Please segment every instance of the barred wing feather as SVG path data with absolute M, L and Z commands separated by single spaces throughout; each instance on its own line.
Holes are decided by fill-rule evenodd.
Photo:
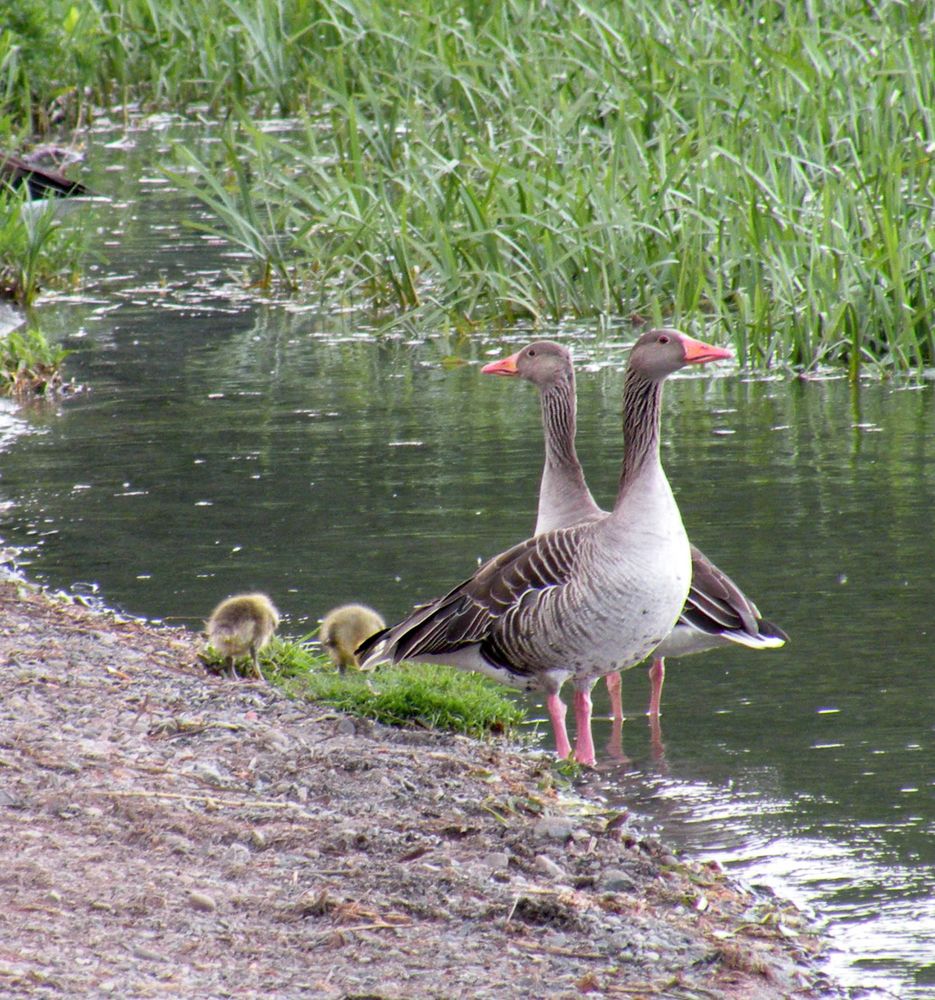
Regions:
M 363 666 L 386 660 L 417 659 L 421 656 L 437 656 L 473 645 L 481 645 L 483 655 L 497 665 L 518 673 L 526 673 L 522 665 L 508 662 L 503 650 L 513 644 L 499 641 L 499 633 L 510 628 L 516 610 L 541 600 L 548 591 L 566 584 L 573 570 L 581 526 L 541 534 L 516 545 L 485 563 L 469 578 L 438 599 L 417 607 L 402 621 L 365 641 L 357 651 Z

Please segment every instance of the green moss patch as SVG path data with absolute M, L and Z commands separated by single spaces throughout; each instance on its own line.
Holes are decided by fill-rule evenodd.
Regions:
M 330 705 L 342 711 L 394 726 L 415 725 L 478 737 L 512 734 L 525 718 L 525 712 L 500 685 L 482 676 L 439 665 L 404 663 L 396 666 L 386 665 L 367 673 L 350 670 L 341 676 L 327 657 L 319 655 L 302 641 L 292 642 L 276 639 L 261 653 L 261 667 L 267 680 L 291 696 Z

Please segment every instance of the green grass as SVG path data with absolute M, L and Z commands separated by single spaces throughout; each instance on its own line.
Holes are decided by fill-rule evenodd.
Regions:
M 139 100 L 146 106 L 183 108 L 198 100 L 230 121 L 215 161 L 182 160 L 224 233 L 256 260 L 256 280 L 287 292 L 364 306 L 422 326 L 509 323 L 520 318 L 610 317 L 636 313 L 731 343 L 749 366 L 841 364 L 855 376 L 866 363 L 898 372 L 934 363 L 933 290 L 935 231 L 935 17 L 930 4 L 818 0 L 804 5 L 768 0 L 630 0 L 626 3 L 518 0 L 395 3 L 384 0 L 91 0 L 79 8 L 54 0 L 49 13 L 24 22 L 45 57 L 26 63 L 12 31 L 0 36 L 0 110 L 28 106 L 38 122 L 56 102 L 78 120 L 93 102 Z M 272 138 L 253 124 L 264 113 L 295 115 L 302 134 Z
M 484 677 L 441 666 L 406 663 L 396 666 L 385 665 L 372 672 L 349 671 L 340 675 L 327 656 L 316 655 L 303 641 L 295 642 L 275 639 L 260 653 L 261 668 L 267 681 L 294 697 L 330 705 L 339 710 L 394 726 L 418 725 L 427 728 L 451 731 L 477 737 L 512 734 L 524 719 L 525 713 L 496 683 Z M 220 661 L 215 657 L 207 657 L 209 665 L 219 666 Z
M 0 186 L 0 297 L 9 299 L 24 307 L 32 305 L 43 287 L 63 287 L 74 284 L 86 236 L 81 226 L 62 226 L 57 219 L 55 202 L 29 202 L 26 189 L 12 190 Z
M 0 395 L 11 395 L 16 397 L 43 396 L 48 395 L 63 386 L 62 365 L 70 351 L 50 345 L 39 329 L 29 325 L 24 331 L 15 330 L 0 338 Z

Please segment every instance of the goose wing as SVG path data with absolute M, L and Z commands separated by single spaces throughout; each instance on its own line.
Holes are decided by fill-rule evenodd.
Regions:
M 789 639 L 782 629 L 761 618 L 758 608 L 727 575 L 712 563 L 696 548 L 692 545 L 692 580 L 689 593 L 680 621 L 702 632 L 730 637 L 731 633 L 762 639 L 774 639 L 779 644 Z
M 417 659 L 421 656 L 437 657 L 471 646 L 479 646 L 485 659 L 514 673 L 532 672 L 507 654 L 506 649 L 513 647 L 510 636 L 516 613 L 521 605 L 526 615 L 554 589 L 564 586 L 573 572 L 578 537 L 584 525 L 545 533 L 526 540 L 487 561 L 469 578 L 438 599 L 417 607 L 402 621 L 369 638 L 357 650 L 363 667 L 385 660 Z

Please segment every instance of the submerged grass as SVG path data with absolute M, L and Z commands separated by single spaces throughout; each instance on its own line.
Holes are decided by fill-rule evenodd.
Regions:
M 79 8 L 53 0 L 50 15 L 32 28 L 47 48 L 66 37 L 55 80 L 73 82 L 73 114 L 80 118 L 82 101 L 134 97 L 162 107 L 205 101 L 232 121 L 216 162 L 180 160 L 225 233 L 257 261 L 258 280 L 393 309 L 397 315 L 469 328 L 479 322 L 640 313 L 652 320 L 721 331 L 746 365 L 845 363 L 854 374 L 867 362 L 901 371 L 935 363 L 933 322 L 935 102 L 935 12 L 930 4 L 757 0 L 638 0 L 610 5 L 587 0 L 470 0 L 412 3 L 352 0 L 91 0 Z M 24 71 L 19 51 L 0 40 L 0 102 L 22 99 Z M 264 110 L 300 117 L 303 134 L 273 140 L 254 125 Z
M 514 733 L 526 714 L 496 683 L 484 677 L 441 666 L 407 663 L 396 666 L 385 665 L 373 672 L 363 673 L 351 670 L 341 676 L 327 656 L 317 655 L 304 641 L 292 642 L 276 638 L 261 653 L 261 666 L 266 679 L 293 697 L 331 705 L 340 710 L 393 726 L 416 725 L 479 737 Z M 208 662 L 220 666 L 221 660 L 209 658 Z

